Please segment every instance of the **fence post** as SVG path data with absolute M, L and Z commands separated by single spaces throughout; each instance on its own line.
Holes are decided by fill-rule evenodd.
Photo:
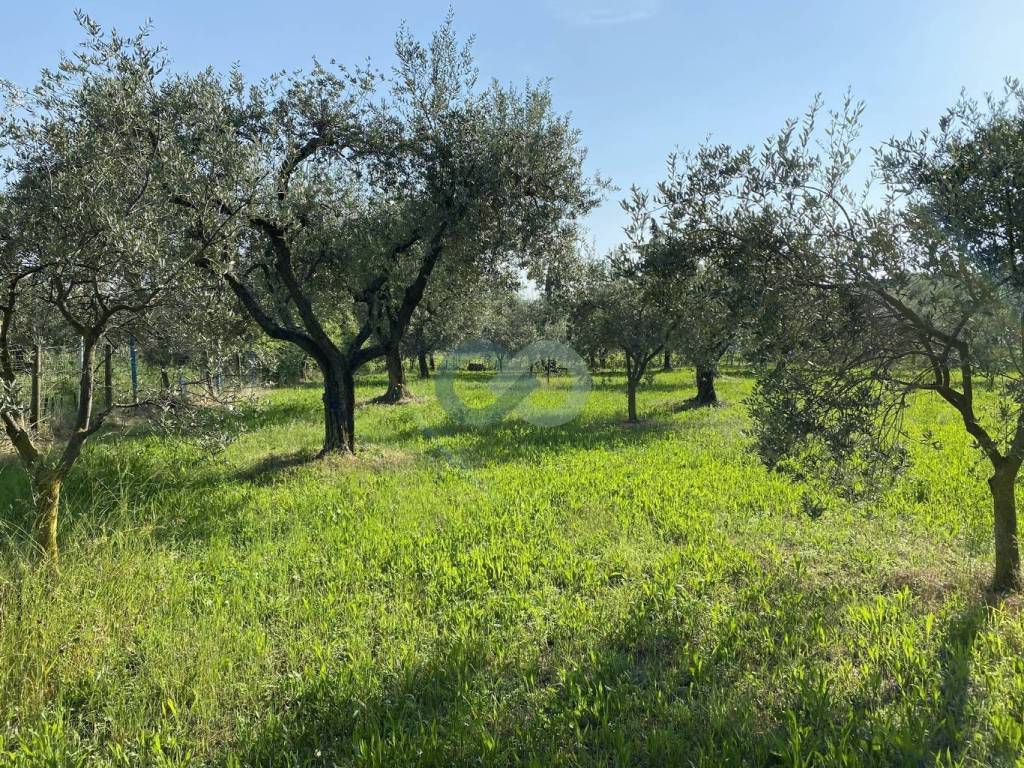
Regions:
M 80 336 L 78 363 L 78 373 L 80 377 L 84 379 L 85 353 L 85 341 L 84 336 Z M 81 404 L 82 387 L 80 385 L 76 390 L 76 406 L 80 406 Z
M 135 340 L 134 336 L 129 336 L 130 367 L 131 383 L 133 403 L 138 405 L 139 401 L 138 371 L 137 360 L 137 354 Z
M 107 411 L 113 408 L 113 347 L 109 342 L 105 344 L 104 357 L 104 386 L 105 404 Z
M 218 338 L 216 348 L 216 358 L 215 381 L 215 391 L 219 394 L 222 388 L 223 360 L 222 347 L 221 340 Z
M 43 349 L 41 345 L 37 344 L 34 348 L 31 372 L 31 393 L 29 417 L 30 428 L 38 429 L 42 413 L 42 385 L 41 387 Z

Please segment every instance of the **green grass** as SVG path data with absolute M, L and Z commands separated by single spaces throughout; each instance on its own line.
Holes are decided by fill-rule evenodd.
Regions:
M 513 418 L 479 431 L 447 423 L 429 384 L 414 383 L 425 399 L 407 406 L 363 406 L 357 416 L 361 451 L 356 459 L 309 460 L 321 441 L 318 390 L 278 390 L 243 420 L 246 432 L 214 461 L 189 443 L 151 436 L 103 436 L 88 449 L 67 491 L 60 577 L 34 565 L 19 525 L 27 518 L 24 484 L 13 467 L 0 474 L 7 544 L 0 563 L 0 766 L 499 765 L 1013 765 L 1024 753 L 1024 624 L 1019 597 L 987 606 L 980 588 L 989 574 L 991 526 L 983 469 L 949 410 L 927 398 L 915 404 L 910 426 L 929 439 L 915 443 L 913 468 L 884 499 L 856 506 L 766 472 L 749 451 L 743 400 L 752 383 L 738 375 L 720 383 L 725 409 L 678 410 L 692 391 L 692 371 L 662 375 L 639 397 L 644 426 L 625 427 L 621 377 L 600 376 L 582 417 L 561 428 L 542 429 Z M 481 376 L 459 382 L 468 398 L 487 399 Z M 379 377 L 362 381 L 361 400 L 383 389 Z M 532 397 L 558 399 L 557 382 Z

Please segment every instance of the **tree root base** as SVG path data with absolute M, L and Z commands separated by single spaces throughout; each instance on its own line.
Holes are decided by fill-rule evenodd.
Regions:
M 366 402 L 371 405 L 400 405 L 414 403 L 423 400 L 409 392 L 397 392 L 389 391 Z

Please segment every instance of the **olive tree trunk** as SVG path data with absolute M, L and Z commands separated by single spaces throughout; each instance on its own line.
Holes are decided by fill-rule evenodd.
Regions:
M 627 392 L 628 412 L 627 421 L 630 423 L 638 423 L 636 400 L 637 382 L 631 378 L 627 378 Z
M 716 405 L 718 402 L 717 394 L 715 388 L 715 380 L 717 376 L 717 372 L 715 368 L 711 367 L 697 367 L 696 372 L 696 381 L 697 393 L 693 400 L 694 405 L 700 407 Z
M 402 402 L 410 398 L 411 394 L 408 388 L 404 369 L 399 348 L 397 344 L 386 349 L 386 364 L 388 375 L 388 387 L 386 392 L 374 401 L 385 404 L 394 404 Z
M 1020 464 L 1012 461 L 1004 461 L 995 471 L 989 481 L 993 501 L 994 519 L 995 569 L 992 587 L 998 591 L 1016 589 L 1021 586 L 1020 569 L 1020 559 L 1018 541 L 1015 496 L 1015 483 Z
M 354 411 L 355 407 L 354 394 L 354 381 L 351 373 L 337 366 L 322 366 L 324 385 L 323 401 L 324 405 L 325 433 L 321 455 L 332 453 L 354 453 Z
M 419 374 L 419 378 L 424 379 L 428 379 L 430 376 L 430 370 L 426 353 L 420 351 L 417 356 L 418 360 Z
M 42 552 L 54 562 L 58 556 L 58 544 L 57 537 L 62 486 L 68 474 L 77 461 L 88 438 L 101 428 L 110 407 L 94 417 L 93 408 L 96 352 L 100 331 L 93 329 L 82 337 L 81 375 L 79 380 L 78 403 L 73 428 L 62 450 L 49 456 L 33 442 L 34 433 L 32 427 L 8 411 L 2 415 L 5 430 L 29 476 L 30 487 L 35 514 L 34 536 Z M 13 380 L 13 374 L 10 365 L 5 363 L 3 374 L 4 380 Z M 9 358 L 9 349 L 1 357 Z
M 41 551 L 55 561 L 58 556 L 57 534 L 60 500 L 63 483 L 63 473 L 50 468 L 40 468 L 31 475 L 31 488 L 35 510 L 34 532 L 36 541 Z

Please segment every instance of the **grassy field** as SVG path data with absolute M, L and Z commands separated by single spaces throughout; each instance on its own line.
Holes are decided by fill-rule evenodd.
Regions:
M 914 467 L 885 498 L 858 506 L 766 472 L 748 450 L 743 402 L 752 382 L 736 374 L 719 385 L 727 408 L 680 410 L 692 390 L 692 370 L 660 375 L 640 396 L 641 427 L 626 427 L 621 376 L 599 376 L 582 417 L 564 427 L 544 429 L 513 418 L 478 431 L 447 422 L 429 384 L 416 384 L 424 400 L 400 407 L 364 406 L 358 413 L 359 457 L 312 462 L 321 438 L 317 389 L 278 390 L 242 418 L 246 431 L 214 460 L 195 444 L 152 436 L 104 436 L 89 448 L 68 489 L 60 577 L 34 566 L 17 526 L 26 520 L 25 488 L 14 466 L 0 474 L 0 514 L 6 522 L 0 573 L 0 766 L 501 765 L 1013 765 L 1024 753 L 1024 621 L 1019 597 L 988 605 L 981 587 L 990 573 L 991 524 L 983 471 L 949 408 L 921 399 L 912 412 Z M 480 378 L 459 384 L 469 398 L 487 398 Z M 384 388 L 381 379 L 367 378 L 358 393 L 364 400 Z M 558 381 L 532 397 L 558 399 Z

